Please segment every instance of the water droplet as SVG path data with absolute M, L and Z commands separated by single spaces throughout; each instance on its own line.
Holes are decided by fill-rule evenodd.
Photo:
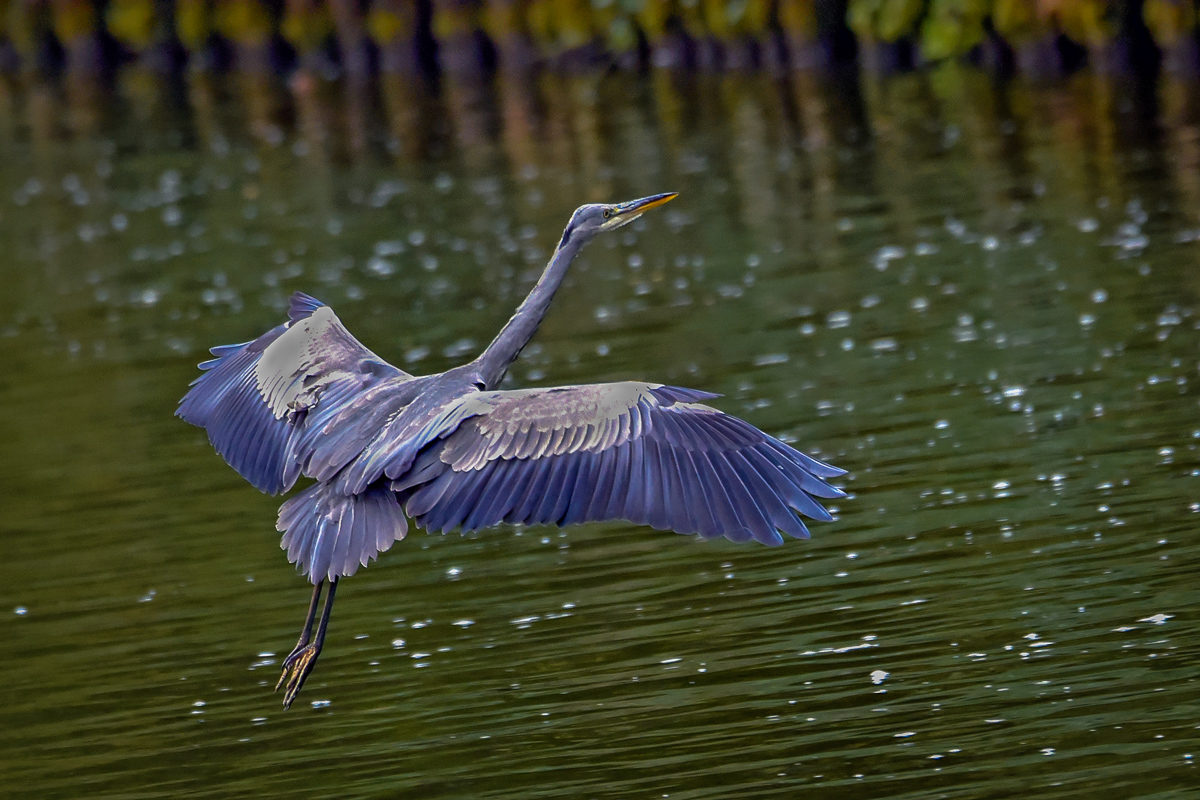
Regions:
M 396 271 L 396 267 L 394 263 L 380 256 L 374 256 L 367 261 L 367 269 L 374 274 L 382 277 L 386 277 L 392 275 Z
M 473 352 L 477 347 L 475 341 L 469 338 L 462 338 L 443 349 L 443 355 L 448 358 L 458 358 Z
M 894 338 L 888 337 L 873 340 L 870 344 L 870 348 L 877 353 L 889 352 L 893 352 L 898 349 L 898 343 Z

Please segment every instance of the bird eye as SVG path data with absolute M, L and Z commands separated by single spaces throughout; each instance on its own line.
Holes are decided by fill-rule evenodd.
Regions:
M 603 209 L 602 213 L 603 217 L 603 218 L 607 219 L 611 217 L 611 210 L 607 209 Z

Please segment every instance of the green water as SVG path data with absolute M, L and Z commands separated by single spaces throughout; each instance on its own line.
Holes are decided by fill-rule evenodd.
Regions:
M 489 86 L 444 85 L 429 97 L 401 84 L 349 96 L 304 75 L 285 86 L 199 79 L 177 86 L 126 73 L 112 86 L 4 86 L 0 116 L 0 795 L 15 797 L 745 798 L 806 796 L 835 798 L 1194 797 L 1200 783 L 1199 398 L 1200 135 L 1194 85 L 1081 75 L 1058 85 L 997 84 L 955 69 L 858 83 L 794 76 L 548 78 Z M 672 190 L 680 199 L 585 251 L 536 340 L 511 372 L 514 386 L 646 378 L 725 393 L 716 405 L 849 470 L 836 520 L 779 549 L 696 540 L 618 523 L 408 538 L 341 587 L 326 650 L 296 705 L 286 713 L 271 690 L 301 623 L 310 591 L 278 551 L 274 499 L 256 494 L 171 412 L 209 346 L 252 338 L 281 319 L 287 294 L 300 289 L 326 300 L 365 344 L 409 371 L 438 371 L 466 359 L 492 337 L 534 281 L 575 205 Z

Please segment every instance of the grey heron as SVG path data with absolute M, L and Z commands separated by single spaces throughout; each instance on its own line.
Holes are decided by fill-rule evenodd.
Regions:
M 337 584 L 406 536 L 409 519 L 429 531 L 474 530 L 502 524 L 567 524 L 616 519 L 703 537 L 782 545 L 780 531 L 801 539 L 810 535 L 798 513 L 817 520 L 833 519 L 817 499 L 845 496 L 827 481 L 844 473 L 705 403 L 719 394 L 638 381 L 512 390 L 497 389 L 508 369 L 534 335 L 575 256 L 596 234 L 613 230 L 677 196 L 669 192 L 619 204 L 588 204 L 575 210 L 542 276 L 499 334 L 473 361 L 436 375 L 414 376 L 388 363 L 356 340 L 327 305 L 301 292 L 290 298 L 289 320 L 250 342 L 217 347 L 175 412 L 187 422 L 205 428 L 215 449 L 240 475 L 265 494 L 284 494 L 303 476 L 314 483 L 281 504 L 277 522 L 282 548 L 315 587 L 298 643 L 284 660 L 276 691 L 286 683 L 285 708 L 295 700 L 323 648 Z M 312 628 L 325 583 L 328 588 L 315 637 Z

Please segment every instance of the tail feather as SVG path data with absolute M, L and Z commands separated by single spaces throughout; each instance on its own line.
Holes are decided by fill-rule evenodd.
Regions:
M 353 575 L 360 566 L 364 566 L 407 534 L 407 521 L 394 493 L 384 486 L 374 487 L 359 495 L 342 495 L 326 484 L 316 484 L 286 501 L 280 508 L 276 528 L 283 533 L 281 545 L 291 561 L 313 582 Z

